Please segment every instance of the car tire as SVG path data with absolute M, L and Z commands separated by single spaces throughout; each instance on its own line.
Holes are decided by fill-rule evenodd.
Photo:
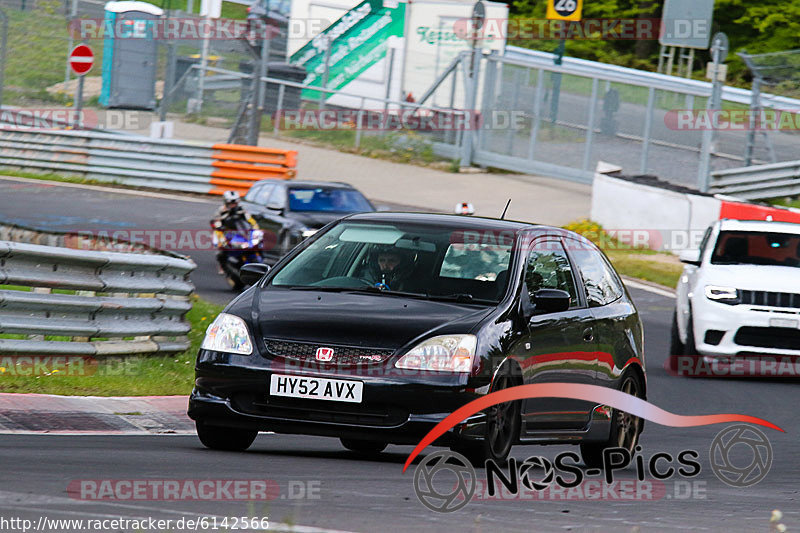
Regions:
M 386 442 L 341 438 L 340 440 L 343 446 L 349 450 L 355 452 L 362 454 L 377 454 L 383 451 L 387 446 Z
M 208 448 L 216 450 L 233 451 L 243 451 L 250 447 L 257 435 L 259 431 L 209 425 L 199 421 L 196 424 L 197 434 L 202 444 Z
M 677 310 L 673 313 L 671 329 L 670 342 L 667 365 L 667 369 L 672 372 L 676 373 L 678 369 L 678 358 L 685 354 L 686 347 L 684 343 L 682 343 L 680 339 L 677 321 Z
M 585 465 L 590 468 L 603 468 L 603 451 L 607 448 L 613 448 L 622 447 L 628 450 L 632 460 L 643 426 L 643 422 L 640 418 L 625 412 L 613 408 L 611 418 L 611 428 L 608 440 L 603 442 L 589 442 L 581 443 L 580 448 L 582 458 Z M 620 390 L 640 398 L 644 399 L 644 389 L 640 378 L 634 373 L 630 372 L 623 379 Z M 623 467 L 631 463 L 626 463 Z
M 687 337 L 684 350 L 683 355 L 692 356 L 698 355 L 696 346 L 694 333 L 693 318 L 692 314 L 691 309 L 687 321 Z
M 486 461 L 490 459 L 498 465 L 504 465 L 514 444 L 518 441 L 521 423 L 521 400 L 496 405 L 486 410 L 486 418 L 485 431 L 482 439 L 478 441 L 460 441 L 451 446 L 452 450 L 463 455 L 476 467 L 483 467 Z M 491 392 L 496 392 L 517 385 L 517 378 L 510 372 L 509 367 L 505 366 L 496 374 Z

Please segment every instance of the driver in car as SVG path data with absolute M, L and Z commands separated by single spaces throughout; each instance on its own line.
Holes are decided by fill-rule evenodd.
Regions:
M 402 291 L 407 289 L 408 282 L 413 269 L 414 263 L 411 257 L 404 251 L 392 246 L 384 246 L 373 251 L 370 267 L 370 277 L 377 287 L 386 290 Z

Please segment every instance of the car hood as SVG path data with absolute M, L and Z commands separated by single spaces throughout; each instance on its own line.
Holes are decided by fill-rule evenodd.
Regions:
M 298 212 L 292 211 L 287 213 L 287 217 L 288 217 L 312 229 L 321 228 L 329 223 L 340 219 L 353 213 L 337 212 Z
M 495 308 L 364 293 L 338 293 L 281 289 L 260 290 L 259 301 L 259 311 L 256 319 L 261 337 L 326 344 L 357 346 L 367 348 L 398 349 L 420 337 L 436 334 L 457 333 L 468 333 Z
M 800 292 L 800 267 L 764 265 L 709 265 L 703 269 L 702 281 L 706 284 L 710 284 L 731 287 L 738 289 L 777 292 Z

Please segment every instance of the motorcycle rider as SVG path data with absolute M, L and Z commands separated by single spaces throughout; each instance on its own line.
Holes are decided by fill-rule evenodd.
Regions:
M 214 229 L 213 241 L 218 249 L 216 256 L 218 262 L 220 274 L 224 273 L 223 267 L 226 261 L 224 250 L 228 243 L 225 232 L 248 232 L 260 229 L 256 221 L 240 204 L 240 196 L 238 192 L 234 191 L 227 191 L 223 193 L 224 205 L 219 208 L 215 217 L 212 219 L 211 224 Z

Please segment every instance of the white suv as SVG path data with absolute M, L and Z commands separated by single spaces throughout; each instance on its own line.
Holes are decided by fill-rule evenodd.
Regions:
M 754 357 L 769 355 L 800 355 L 800 224 L 760 221 L 721 220 L 711 225 L 705 233 L 699 250 L 691 250 L 681 253 L 681 261 L 686 264 L 677 288 L 676 311 L 673 319 L 671 355 L 731 356 Z

